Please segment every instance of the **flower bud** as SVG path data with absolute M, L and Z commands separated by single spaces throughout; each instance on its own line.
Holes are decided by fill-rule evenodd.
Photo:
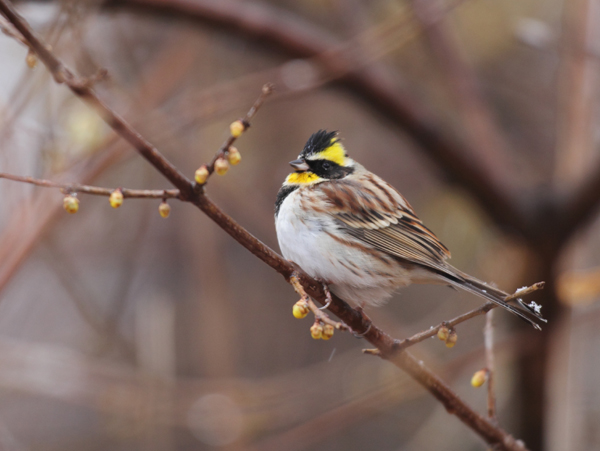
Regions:
M 324 340 L 329 340 L 334 334 L 334 327 L 330 324 L 326 324 L 323 328 L 322 337 L 320 337 Z
M 195 171 L 195 182 L 201 185 L 205 183 L 208 178 L 209 174 L 209 172 L 206 165 L 202 165 L 200 168 Z
M 77 212 L 79 207 L 79 199 L 72 195 L 67 195 L 63 200 L 63 207 L 68 213 L 73 214 Z
M 115 189 L 111 194 L 109 200 L 111 207 L 115 208 L 119 208 L 123 203 L 123 199 L 124 199 L 122 191 L 119 189 Z
M 437 337 L 442 341 L 447 341 L 449 335 L 449 331 L 448 327 L 444 326 L 443 326 L 438 330 L 437 335 Z
M 456 344 L 458 338 L 457 334 L 455 330 L 451 330 L 446 341 L 446 347 L 451 348 Z
M 163 201 L 159 206 L 158 210 L 161 217 L 163 218 L 167 218 L 170 214 L 171 208 L 166 202 L 167 201 Z
M 474 388 L 478 388 L 482 386 L 486 381 L 488 376 L 488 374 L 487 370 L 483 369 L 474 373 L 471 380 L 471 384 Z
M 29 50 L 26 57 L 26 62 L 27 66 L 31 69 L 35 68 L 37 64 L 37 57 L 35 53 L 31 50 Z
M 229 164 L 226 160 L 222 158 L 218 158 L 215 162 L 214 166 L 216 174 L 222 175 L 226 174 L 229 168 Z
M 309 310 L 308 306 L 305 301 L 301 300 L 299 300 L 293 307 L 293 316 L 298 319 L 301 319 L 307 316 L 309 312 Z
M 240 163 L 241 159 L 241 155 L 237 148 L 236 148 L 232 146 L 228 148 L 228 162 L 232 165 L 234 166 Z
M 311 326 L 310 330 L 312 338 L 316 340 L 322 338 L 323 331 L 323 327 L 317 322 L 316 322 Z
M 230 125 L 230 131 L 231 135 L 235 138 L 237 138 L 245 131 L 245 127 L 242 121 L 238 120 L 233 122 Z

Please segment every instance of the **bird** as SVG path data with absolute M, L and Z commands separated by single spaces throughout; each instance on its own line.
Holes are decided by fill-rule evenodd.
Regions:
M 327 289 L 342 299 L 360 308 L 381 306 L 398 290 L 411 284 L 443 284 L 464 290 L 492 302 L 516 315 L 537 329 L 541 329 L 537 321 L 545 321 L 541 314 L 539 305 L 533 302 L 529 304 L 517 299 L 519 306 L 506 301 L 507 293 L 459 270 L 449 264 L 450 251 L 418 217 L 408 201 L 394 187 L 350 157 L 342 144 L 337 131 L 320 130 L 310 136 L 298 158 L 289 163 L 294 170 L 286 178 L 277 195 L 275 203 L 275 225 L 279 245 L 283 256 L 310 276 L 322 282 Z

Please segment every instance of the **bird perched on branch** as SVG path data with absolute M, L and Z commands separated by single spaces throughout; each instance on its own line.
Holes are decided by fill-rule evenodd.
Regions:
M 288 175 L 277 196 L 275 207 L 275 222 L 279 244 L 284 257 L 296 264 L 309 275 L 322 281 L 339 297 L 361 307 L 381 305 L 399 288 L 415 283 L 445 284 L 465 290 L 495 303 L 540 329 L 534 318 L 544 321 L 535 302 L 529 305 L 518 300 L 519 306 L 505 302 L 508 294 L 450 266 L 446 261 L 450 256 L 450 252 L 429 229 L 425 227 L 405 198 L 389 184 L 349 157 L 335 132 L 321 130 L 311 136 L 297 159 L 289 163 L 296 170 Z

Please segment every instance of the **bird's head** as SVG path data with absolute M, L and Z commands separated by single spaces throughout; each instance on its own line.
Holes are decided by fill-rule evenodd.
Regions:
M 309 185 L 318 183 L 327 180 L 341 179 L 353 173 L 354 171 L 355 162 L 348 156 L 345 149 L 337 136 L 337 131 L 329 132 L 325 130 L 319 130 L 309 138 L 302 151 L 296 160 L 289 163 L 296 170 L 286 178 L 285 184 L 290 185 Z

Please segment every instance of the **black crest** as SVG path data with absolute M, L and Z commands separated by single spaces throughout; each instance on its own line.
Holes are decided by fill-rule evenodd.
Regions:
M 338 131 L 328 132 L 325 130 L 319 130 L 319 131 L 311 135 L 306 144 L 299 157 L 305 158 L 309 156 L 322 151 L 329 147 L 334 143 L 338 141 L 337 137 Z

